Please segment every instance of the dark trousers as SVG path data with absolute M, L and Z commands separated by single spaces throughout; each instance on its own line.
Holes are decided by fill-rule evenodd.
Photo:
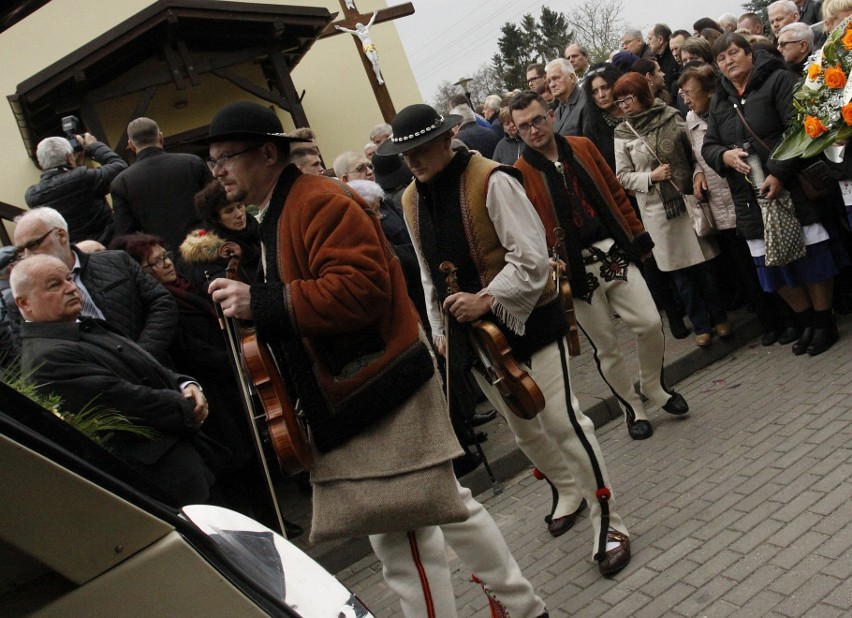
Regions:
M 671 271 L 671 273 L 696 335 L 708 333 L 712 330 L 713 325 L 722 323 L 727 321 L 727 315 L 719 294 L 713 274 L 711 260 L 687 268 Z

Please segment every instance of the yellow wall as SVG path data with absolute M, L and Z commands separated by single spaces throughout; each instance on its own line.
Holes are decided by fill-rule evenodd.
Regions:
M 311 126 L 318 134 L 318 142 L 327 165 L 343 150 L 360 150 L 368 140 L 369 132 L 382 118 L 351 34 L 342 34 L 316 42 L 292 74 L 297 93 L 306 92 L 302 102 Z M 54 0 L 0 35 L 0 90 L 4 96 L 12 94 L 20 83 L 153 3 L 149 0 Z M 146 114 L 157 121 L 167 135 L 207 124 L 217 109 L 231 101 L 252 98 L 247 93 L 212 75 L 201 75 L 202 86 L 179 91 L 171 87 L 160 87 Z M 26 153 L 10 107 L 0 101 L 0 131 L 5 137 L 5 147 L 0 150 L 0 167 L 3 171 L 3 181 L 0 185 L 0 200 L 23 208 L 26 187 L 38 181 L 39 171 Z M 392 21 L 372 26 L 370 35 L 376 45 L 384 78 L 397 110 L 423 100 Z M 116 143 L 137 100 L 132 96 L 101 103 L 98 108 L 109 142 Z M 338 0 L 253 0 L 257 3 L 325 7 L 333 13 L 341 10 Z M 356 0 L 362 14 L 388 5 L 384 0 Z M 265 87 L 259 68 L 247 65 L 241 73 Z M 287 114 L 280 112 L 286 130 L 292 127 Z M 182 110 L 174 106 L 179 100 L 188 102 Z M 401 19 L 418 19 L 416 14 Z

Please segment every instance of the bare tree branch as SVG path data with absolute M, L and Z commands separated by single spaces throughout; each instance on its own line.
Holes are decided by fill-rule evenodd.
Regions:
M 622 0 L 584 0 L 577 8 L 569 12 L 569 23 L 573 31 L 575 41 L 587 47 L 592 63 L 607 60 L 612 51 L 619 48 L 620 37 L 628 26 L 621 16 L 623 11 L 623 5 Z

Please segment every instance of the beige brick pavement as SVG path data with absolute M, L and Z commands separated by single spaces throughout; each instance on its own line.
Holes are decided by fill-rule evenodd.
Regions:
M 495 498 L 490 491 L 479 496 L 497 521 L 521 567 L 547 602 L 551 617 L 768 616 L 852 616 L 852 380 L 852 319 L 841 320 L 841 343 L 820 357 L 793 357 L 787 347 L 762 348 L 756 340 L 677 384 L 694 411 L 684 419 L 654 413 L 655 435 L 646 442 L 632 442 L 619 421 L 597 429 L 622 514 L 630 530 L 634 557 L 629 567 L 611 579 L 602 579 L 590 558 L 591 528 L 586 518 L 560 539 L 550 538 L 541 517 L 549 510 L 550 490 L 526 471 L 503 483 L 506 492 Z M 370 555 L 336 574 L 379 616 L 399 615 L 398 602 L 384 585 L 377 561 Z M 460 616 L 488 616 L 483 594 L 466 580 L 469 574 L 454 556 L 452 561 Z

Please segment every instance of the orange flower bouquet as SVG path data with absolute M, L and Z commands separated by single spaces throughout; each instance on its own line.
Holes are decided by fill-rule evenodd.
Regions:
M 773 158 L 781 160 L 797 157 L 812 157 L 818 155 L 837 141 L 852 137 L 852 68 L 852 18 L 847 18 L 832 31 L 823 47 L 812 59 L 806 67 L 803 81 L 794 94 L 793 103 L 796 113 L 781 142 L 773 154 Z

